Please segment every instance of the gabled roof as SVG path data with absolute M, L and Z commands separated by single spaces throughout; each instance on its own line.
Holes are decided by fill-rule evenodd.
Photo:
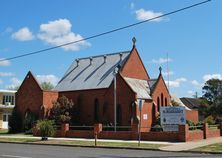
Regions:
M 148 83 L 150 88 L 151 94 L 152 92 L 155 88 L 156 84 L 158 80 L 159 79 L 150 79 L 149 81 L 148 79 Z
M 145 80 L 136 79 L 132 78 L 124 77 L 124 79 L 127 83 L 132 89 L 136 94 L 137 92 L 137 98 L 142 99 L 152 99 L 150 95 L 150 89 L 147 81 Z
M 180 98 L 178 98 L 176 94 L 172 94 L 171 96 L 171 100 L 176 102 L 181 106 L 185 107 L 186 110 L 192 110 L 182 102 Z
M 201 99 L 197 98 L 192 98 L 182 97 L 184 98 L 180 98 L 180 99 L 183 103 L 184 104 L 191 109 L 196 109 L 201 106 Z
M 114 76 L 113 77 L 114 68 L 118 66 L 120 70 L 121 68 L 129 57 L 130 51 L 124 51 L 126 52 L 121 52 L 96 56 L 78 59 L 75 60 L 69 68 L 63 77 L 54 89 L 54 90 L 61 91 L 67 91 L 80 90 L 93 89 L 108 88 L 113 80 Z

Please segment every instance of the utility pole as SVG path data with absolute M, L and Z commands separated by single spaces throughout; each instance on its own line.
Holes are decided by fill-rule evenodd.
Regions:
M 117 101 L 116 96 L 116 77 L 118 72 L 118 68 L 116 67 L 114 70 L 113 74 L 114 76 L 114 130 L 116 133 L 116 121 L 117 123 L 116 118 L 116 106 L 117 102 L 116 99 Z

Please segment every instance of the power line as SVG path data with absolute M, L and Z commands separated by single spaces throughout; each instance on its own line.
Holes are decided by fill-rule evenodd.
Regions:
M 8 60 L 11 60 L 28 56 L 41 53 L 47 51 L 51 50 L 65 46 L 81 42 L 82 41 L 84 41 L 95 38 L 109 34 L 125 29 L 138 25 L 154 20 L 160 18 L 173 14 L 189 9 L 206 3 L 212 1 L 210 0 L 207 0 L 200 2 L 186 7 L 169 12 L 156 17 L 145 20 L 144 20 L 140 22 L 135 23 L 121 27 L 108 31 L 98 34 L 84 38 L 80 40 L 78 40 L 71 42 L 67 43 L 52 47 L 40 50 L 27 53 L 26 53 L 16 56 L 3 59 L 0 60 L 0 62 Z

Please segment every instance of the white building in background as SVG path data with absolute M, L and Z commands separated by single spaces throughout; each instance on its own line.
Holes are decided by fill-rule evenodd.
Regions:
M 0 129 L 8 129 L 8 124 L 9 118 L 11 115 L 12 111 L 15 106 L 15 95 L 16 91 L 10 90 L 0 90 Z

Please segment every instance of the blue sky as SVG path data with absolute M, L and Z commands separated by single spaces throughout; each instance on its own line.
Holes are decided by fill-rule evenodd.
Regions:
M 166 57 L 168 52 L 169 58 L 170 82 L 170 89 L 171 93 L 175 93 L 179 96 L 191 96 L 196 92 L 201 95 L 201 87 L 206 80 L 212 78 L 217 78 L 222 79 L 222 56 L 221 52 L 222 48 L 222 29 L 221 11 L 222 1 L 218 0 L 212 0 L 211 2 L 182 12 L 118 32 L 70 46 L 53 50 L 40 54 L 9 61 L 0 62 L 0 89 L 6 89 L 18 85 L 24 78 L 27 72 L 31 70 L 37 77 L 40 82 L 47 81 L 51 81 L 54 85 L 61 78 L 73 60 L 77 58 L 121 51 L 132 49 L 132 44 L 131 40 L 134 35 L 137 40 L 137 48 L 151 78 L 156 78 L 159 72 L 158 67 L 162 65 L 164 76 L 166 72 Z M 197 0 L 190 1 L 184 0 L 171 0 L 166 1 L 158 0 L 133 0 L 129 1 L 123 0 L 103 1 L 99 0 L 89 1 L 84 0 L 78 1 L 69 0 L 63 1 L 59 0 L 55 1 L 45 0 L 32 1 L 28 0 L 15 1 L 9 0 L 2 0 L 0 3 L 0 17 L 1 21 L 0 30 L 0 58 L 6 58 L 54 46 L 75 40 L 87 37 L 146 19 L 155 16 L 163 14 L 201 1 Z

